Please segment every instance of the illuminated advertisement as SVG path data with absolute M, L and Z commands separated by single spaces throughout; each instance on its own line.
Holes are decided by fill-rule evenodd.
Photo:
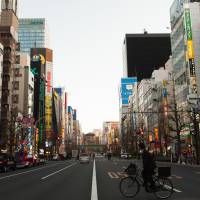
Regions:
M 187 44 L 188 58 L 190 59 L 194 59 L 194 51 L 192 37 L 192 29 L 191 25 L 190 12 L 189 8 L 186 8 L 185 11 L 185 26 L 187 38 Z
M 52 63 L 47 61 L 46 62 L 46 77 L 45 75 L 46 80 L 45 97 L 45 114 L 46 136 L 47 139 L 51 137 L 52 121 Z
M 133 78 L 121 78 L 121 94 L 122 104 L 124 105 L 128 105 L 129 101 L 127 100 L 129 100 L 129 96 L 131 96 L 133 92 L 133 88 L 134 84 L 138 83 L 137 82 L 137 78 L 135 77 L 131 77 Z
M 159 139 L 159 132 L 157 127 L 155 127 L 154 130 L 155 137 L 155 141 L 158 141 Z
M 187 37 L 187 56 L 189 65 L 190 81 L 190 93 L 195 94 L 197 94 L 196 74 L 195 71 L 194 53 L 194 48 L 192 38 L 192 28 L 191 23 L 190 10 L 187 6 L 184 11 L 185 28 Z

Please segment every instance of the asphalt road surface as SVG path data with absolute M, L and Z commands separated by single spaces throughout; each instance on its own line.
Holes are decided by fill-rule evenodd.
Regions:
M 46 165 L 24 169 L 17 170 L 13 172 L 4 173 L 0 173 L 0 199 L 3 200 L 76 200 L 126 200 L 119 192 L 119 182 L 122 177 L 124 177 L 123 171 L 123 167 L 125 167 L 129 164 L 130 160 L 119 159 L 115 158 L 108 160 L 104 158 L 96 158 L 95 163 L 91 160 L 89 164 L 80 164 L 77 160 L 59 161 L 52 161 L 47 163 Z M 175 191 L 170 199 L 175 200 L 200 200 L 200 167 L 190 167 L 186 166 L 172 165 L 172 176 L 170 177 L 174 185 Z M 140 193 L 133 199 L 138 200 L 153 200 L 156 198 L 150 193 L 146 193 L 142 187 Z M 134 161 L 140 166 L 141 166 L 141 161 Z M 158 166 L 163 165 L 163 163 L 157 163 Z

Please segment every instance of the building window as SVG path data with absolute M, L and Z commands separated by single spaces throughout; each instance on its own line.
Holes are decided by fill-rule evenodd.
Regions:
M 16 64 L 20 64 L 20 55 L 16 55 Z
M 20 75 L 20 68 L 15 68 L 14 71 L 14 76 L 17 77 Z
M 13 103 L 16 103 L 16 105 L 19 101 L 19 95 L 12 95 L 12 99 Z
M 19 81 L 14 81 L 13 84 L 13 89 L 15 90 L 19 90 Z

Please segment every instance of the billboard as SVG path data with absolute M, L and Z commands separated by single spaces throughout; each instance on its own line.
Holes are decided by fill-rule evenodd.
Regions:
M 51 49 L 43 48 L 32 48 L 31 51 L 31 70 L 34 75 L 35 79 L 34 92 L 34 116 L 36 120 L 39 120 L 39 126 L 38 124 L 39 132 L 39 143 L 43 144 L 42 141 L 47 139 L 47 140 L 51 138 L 52 132 L 52 88 L 53 66 L 53 52 Z
M 190 12 L 189 5 L 187 4 L 185 4 L 184 15 L 185 28 L 186 32 L 187 44 L 187 52 L 186 56 L 188 60 L 189 65 L 190 79 L 190 94 L 197 94 L 197 83 L 196 78 L 195 67 L 194 56 L 195 56 L 193 43 L 192 30 L 192 26 Z
M 61 97 L 62 97 L 62 88 L 55 88 L 56 93 Z
M 49 139 L 51 138 L 52 121 L 52 70 L 52 62 L 50 62 L 46 61 L 46 72 L 45 76 L 46 80 L 45 95 L 45 116 L 46 132 L 46 138 Z
M 133 92 L 133 87 L 135 83 L 136 85 L 137 81 L 137 77 L 133 77 L 129 78 L 121 78 L 121 101 L 122 105 L 128 105 L 129 101 L 129 96 L 131 96 Z
M 75 108 L 73 111 L 73 120 L 77 120 L 77 112 Z
M 72 114 L 73 112 L 73 108 L 70 106 L 68 106 L 68 113 Z

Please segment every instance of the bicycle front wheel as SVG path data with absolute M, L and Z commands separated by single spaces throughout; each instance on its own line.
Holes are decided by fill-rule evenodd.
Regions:
M 125 197 L 127 198 L 131 198 L 135 197 L 138 193 L 140 189 L 140 186 L 138 180 L 133 177 L 126 177 L 122 179 L 121 180 L 119 186 L 121 194 Z
M 173 185 L 170 179 L 162 177 L 159 177 L 157 181 L 155 183 L 155 191 L 153 192 L 157 199 L 166 199 L 170 197 L 171 197 L 171 196 L 173 193 Z

